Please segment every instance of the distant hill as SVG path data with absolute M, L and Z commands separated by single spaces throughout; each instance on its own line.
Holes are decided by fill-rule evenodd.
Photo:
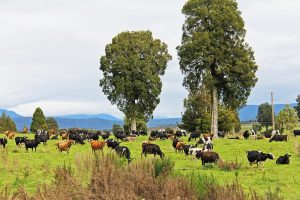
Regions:
M 241 121 L 245 121 L 256 120 L 256 118 L 258 110 L 259 105 L 247 105 L 239 111 L 239 116 Z M 276 115 L 284 108 L 286 104 L 274 104 L 275 115 Z M 296 106 L 296 103 L 293 103 L 289 105 L 292 107 Z
M 4 111 L 8 116 L 10 116 L 11 118 L 24 117 L 12 111 L 9 111 L 4 109 L 0 109 L 0 117 Z
M 107 129 L 111 129 L 114 123 L 115 124 L 123 125 L 123 120 L 108 114 L 86 115 L 88 114 L 77 114 L 73 115 L 69 115 L 54 117 L 57 121 L 60 128 L 71 128 L 75 127 L 79 128 L 96 129 L 100 130 Z M 31 117 L 24 117 L 12 111 L 9 111 L 4 109 L 0 109 L 0 115 L 4 112 L 10 116 L 15 122 L 18 130 L 22 130 L 24 126 L 29 128 L 31 123 L 32 119 Z M 162 118 L 160 119 L 151 119 L 147 124 L 149 128 L 162 127 L 171 126 L 175 126 L 181 122 L 181 118 Z M 247 105 L 239 111 L 240 120 L 245 122 L 246 121 L 255 120 L 259 105 Z M 275 113 L 278 114 L 280 110 L 284 108 L 285 104 L 275 104 Z M 296 104 L 295 103 L 294 104 L 290 104 L 293 108 Z
M 75 115 L 70 115 L 56 116 L 60 118 L 77 119 L 101 119 L 113 121 L 124 121 L 120 119 L 111 115 L 107 114 L 98 114 L 94 115 L 80 114 L 73 114 Z

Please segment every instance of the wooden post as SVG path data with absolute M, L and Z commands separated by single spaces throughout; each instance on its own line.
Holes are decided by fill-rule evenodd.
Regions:
M 275 130 L 275 118 L 274 107 L 274 103 L 273 92 L 271 92 L 271 100 L 272 114 L 272 128 L 274 132 Z

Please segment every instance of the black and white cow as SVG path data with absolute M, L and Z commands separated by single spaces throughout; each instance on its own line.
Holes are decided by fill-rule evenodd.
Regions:
M 290 160 L 289 157 L 292 155 L 286 154 L 284 156 L 280 156 L 276 161 L 276 164 L 289 164 Z
M 124 146 L 116 146 L 115 149 L 116 153 L 121 157 L 121 156 L 126 158 L 129 164 L 131 162 L 130 153 L 130 149 L 129 151 L 128 147 Z
M 0 138 L 0 145 L 4 146 L 3 147 L 4 149 L 7 143 L 7 139 L 5 138 Z
M 247 151 L 246 154 L 247 152 L 247 157 L 251 167 L 253 163 L 254 164 L 257 164 L 258 167 L 258 164 L 262 164 L 263 167 L 264 161 L 266 161 L 267 158 L 268 160 L 268 158 L 273 160 L 275 157 L 270 153 L 264 153 L 260 151 L 250 150 L 252 151 Z
M 288 136 L 286 135 L 274 135 L 269 141 L 269 142 L 276 141 L 287 141 L 288 140 Z

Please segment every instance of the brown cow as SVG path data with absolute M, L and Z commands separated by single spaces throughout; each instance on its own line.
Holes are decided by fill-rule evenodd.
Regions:
M 64 131 L 65 132 L 62 132 L 60 133 L 62 140 L 67 139 L 68 139 L 69 135 L 69 133 L 68 133 Z
M 183 148 L 185 144 L 184 142 L 180 141 L 178 141 L 176 145 L 176 153 L 178 151 L 182 153 L 183 152 Z
M 220 159 L 219 155 L 218 154 L 218 153 L 210 151 L 197 151 L 196 154 L 196 158 L 199 159 L 201 158 L 202 164 L 203 165 L 205 165 L 207 163 L 217 163 Z
M 6 132 L 5 134 L 9 139 L 13 139 L 15 137 L 16 133 L 14 132 L 9 131 L 6 135 Z
M 134 137 L 128 136 L 130 137 L 126 137 L 122 139 L 122 141 L 127 142 L 132 142 L 136 140 L 136 137 Z
M 102 151 L 104 147 L 106 142 L 105 141 L 101 141 L 93 140 L 89 143 L 91 144 L 92 151 L 94 154 L 96 150 L 101 150 Z
M 73 142 L 73 140 L 70 140 L 66 141 L 59 141 L 61 142 L 57 143 L 57 147 L 60 152 L 62 153 L 62 151 L 67 151 L 68 154 L 70 149 L 70 148 Z

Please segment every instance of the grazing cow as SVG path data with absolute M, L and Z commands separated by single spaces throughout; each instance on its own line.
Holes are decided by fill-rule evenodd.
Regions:
M 3 147 L 4 149 L 7 143 L 7 139 L 5 138 L 0 138 L 0 145 L 4 146 Z
M 47 139 L 48 141 L 49 137 L 47 133 L 39 133 L 35 134 L 35 140 L 36 140 L 43 143 L 43 145 L 46 145 L 47 143 Z
M 194 148 L 196 146 L 192 145 L 183 145 L 183 150 L 186 156 L 188 156 L 190 152 L 190 149 Z
M 252 138 L 252 139 L 256 140 L 257 138 L 257 133 L 252 129 L 250 132 L 250 134 Z
M 178 130 L 175 132 L 175 136 L 178 138 L 183 136 L 183 132 Z
M 203 150 L 200 148 L 191 147 L 189 150 L 189 155 L 196 155 L 198 151 L 199 152 Z
M 268 132 L 264 134 L 265 138 L 271 138 L 272 136 L 273 135 L 269 132 L 268 134 Z
M 164 140 L 168 138 L 166 132 L 164 131 L 160 131 L 158 135 L 160 139 L 160 140 Z
M 114 133 L 114 135 L 118 141 L 120 139 L 121 140 L 126 137 L 128 136 L 122 131 L 116 131 L 118 132 Z
M 250 134 L 249 135 L 249 130 L 245 130 L 247 131 L 244 131 L 243 135 L 244 139 L 248 140 L 247 139 L 249 138 Z
M 281 135 L 279 131 L 280 130 L 274 130 L 271 132 L 272 136 L 277 135 Z
M 143 130 L 140 130 L 139 133 L 140 135 L 147 136 L 147 131 Z
M 295 137 L 298 135 L 300 135 L 300 130 L 294 130 L 293 132 Z
M 146 158 L 147 154 L 154 154 L 154 156 L 159 155 L 161 159 L 162 157 L 163 159 L 164 155 L 159 146 L 155 144 L 147 144 L 143 143 L 142 146 L 142 151 L 141 156 L 142 158 L 143 153 Z
M 184 142 L 181 141 L 177 142 L 176 147 L 176 154 L 178 151 L 182 153 L 183 151 L 183 146 L 186 144 Z
M 179 141 L 177 138 L 173 139 L 172 144 L 172 145 L 174 149 L 175 150 L 176 150 L 176 146 Z
M 85 144 L 84 141 L 84 140 L 79 134 L 75 133 L 76 134 L 69 134 L 69 140 L 71 140 L 75 141 L 75 144 L 83 144 L 81 145 Z
M 276 141 L 287 141 L 288 140 L 288 136 L 286 135 L 274 135 L 269 141 L 269 142 Z
M 101 141 L 93 140 L 89 143 L 91 144 L 92 151 L 94 154 L 96 150 L 101 150 L 102 151 L 105 145 L 105 141 Z
M 205 165 L 207 163 L 217 163 L 220 158 L 218 154 L 218 153 L 210 151 L 197 151 L 196 154 L 196 158 L 199 159 L 201 158 L 202 164 L 203 165 Z
M 194 131 L 192 133 L 191 131 L 190 137 L 188 139 L 189 143 L 192 139 L 197 140 L 195 139 L 200 138 L 200 132 Z
M 7 135 L 8 139 L 13 139 L 15 137 L 16 133 L 14 132 L 9 132 Z
M 71 146 L 73 142 L 73 140 L 70 140 L 66 141 L 61 141 L 57 143 L 57 148 L 62 154 L 62 151 L 67 151 L 67 155 L 68 154 Z
M 289 157 L 292 155 L 286 154 L 284 156 L 280 156 L 276 161 L 276 164 L 289 164 L 290 160 Z
M 29 148 L 31 148 L 33 152 L 33 150 L 34 148 L 36 153 L 36 149 L 40 142 L 38 141 L 40 140 L 34 140 L 36 139 L 32 140 L 26 139 L 24 143 L 25 145 L 26 150 L 27 152 Z
M 108 139 L 106 142 L 108 147 L 114 149 L 116 149 L 114 148 L 120 144 L 121 143 L 113 139 Z
M 224 138 L 226 133 L 224 132 L 226 131 L 218 131 L 217 133 L 219 138 Z
M 25 143 L 25 141 L 27 137 L 25 136 L 21 137 L 17 137 L 15 138 L 15 142 L 17 146 L 20 146 L 21 143 Z
M 136 140 L 136 137 L 125 137 L 127 138 L 123 138 L 122 141 L 128 142 L 132 142 Z
M 69 133 L 65 132 L 64 131 L 61 135 L 62 140 L 67 140 L 69 135 Z
M 108 139 L 110 135 L 109 132 L 105 131 L 105 132 L 101 134 L 102 139 L 106 140 L 107 139 Z
M 118 155 L 121 156 L 125 157 L 128 161 L 129 164 L 131 162 L 130 153 L 130 149 L 129 151 L 128 147 L 124 146 L 116 146 L 115 150 Z
M 270 153 L 264 153 L 260 151 L 254 151 L 253 150 L 245 152 L 247 153 L 247 158 L 250 164 L 251 167 L 252 165 L 253 164 L 257 164 L 257 167 L 260 163 L 261 164 L 263 165 L 266 160 L 267 158 L 268 160 L 268 158 L 273 160 L 275 157 Z

